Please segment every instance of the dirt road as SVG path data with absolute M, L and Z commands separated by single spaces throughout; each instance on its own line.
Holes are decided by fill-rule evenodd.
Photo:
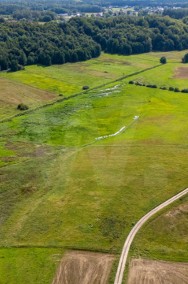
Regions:
M 188 188 L 187 188 L 176 195 L 169 199 L 152 210 L 140 219 L 132 229 L 129 234 L 124 244 L 124 246 L 121 255 L 117 271 L 114 284 L 121 284 L 123 279 L 124 271 L 128 254 L 130 247 L 136 234 L 146 221 L 155 214 L 159 211 L 165 207 L 169 205 L 180 198 L 188 193 Z

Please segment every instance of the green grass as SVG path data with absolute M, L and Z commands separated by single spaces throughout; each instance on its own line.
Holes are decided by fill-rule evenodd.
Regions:
M 118 78 L 155 65 L 158 64 L 158 60 L 151 57 L 149 57 L 149 60 L 147 55 L 140 55 L 139 60 L 134 56 L 120 56 L 116 55 L 102 54 L 99 58 L 88 60 L 90 61 L 76 63 L 72 64 L 68 63 L 63 65 L 54 65 L 49 67 L 37 66 L 26 66 L 24 71 L 15 72 L 9 73 L 1 73 L 1 77 L 4 77 L 9 79 L 45 90 L 58 94 L 60 93 L 66 96 L 81 92 L 84 85 L 88 85 L 90 88 L 109 82 Z
M 36 252 L 41 258 L 40 263 L 45 263 L 47 248 L 71 248 L 120 253 L 125 238 L 136 221 L 151 209 L 186 187 L 186 178 L 188 170 L 188 146 L 187 142 L 188 134 L 188 124 L 187 117 L 188 99 L 187 95 L 125 84 L 125 80 L 110 85 L 32 112 L 0 125 L 2 152 L 7 157 L 6 166 L 0 168 L 0 206 L 1 214 L 0 247 L 23 246 L 44 249 L 45 253 Z M 158 226 L 162 233 L 157 235 L 159 240 L 153 243 L 148 249 L 147 255 L 164 259 L 179 260 L 180 253 L 175 251 L 180 245 L 183 252 L 182 259 L 186 260 L 188 256 L 185 243 L 181 244 L 181 232 L 176 231 L 176 238 L 171 234 L 165 239 L 165 227 L 169 223 L 161 222 Z M 155 234 L 155 224 L 143 240 L 143 234 L 135 245 L 137 255 L 145 253 L 139 248 Z M 121 134 L 101 140 L 95 140 L 98 137 L 115 133 L 123 126 L 127 127 Z M 152 54 L 139 56 L 149 58 L 157 63 L 161 54 Z M 161 247 L 167 247 L 170 240 L 175 244 L 168 250 L 161 253 Z M 25 268 L 16 268 L 19 274 L 23 276 Z M 18 261 L 22 262 L 21 248 L 17 255 Z M 136 56 L 129 58 L 136 63 Z M 139 120 L 134 120 L 134 116 L 139 116 Z M 12 270 L 9 277 L 14 277 Z M 177 53 L 171 56 L 177 57 Z M 20 279 L 20 283 L 26 283 Z M 10 254 L 14 253 L 11 248 Z M 13 160 L 9 159 L 13 155 Z
M 188 123 L 185 118 L 188 101 L 186 96 L 172 95 L 168 92 L 164 97 L 164 92 L 131 86 L 121 85 L 119 93 L 113 93 L 108 96 L 101 97 L 102 92 L 97 92 L 57 104 L 48 108 L 39 110 L 23 117 L 16 118 L 11 122 L 7 123 L 8 136 L 12 143 L 29 143 L 37 145 L 50 145 L 52 153 L 40 155 L 35 153 L 37 148 L 33 150 L 33 159 L 11 166 L 2 172 L 11 177 L 4 188 L 5 216 L 7 220 L 1 228 L 1 245 L 6 239 L 6 245 L 58 245 L 99 250 L 120 251 L 124 238 L 134 223 L 146 212 L 155 206 L 186 186 L 186 182 L 183 178 L 187 171 L 187 133 Z M 129 126 L 121 135 L 96 142 L 95 138 L 103 135 L 115 133 L 124 125 Z M 133 115 L 140 115 L 139 120 L 133 123 Z M 89 143 L 94 143 L 90 146 L 83 146 Z M 126 221 L 122 227 L 122 219 Z M 6 137 L 6 127 L 3 133 Z
M 146 258 L 155 259 L 159 259 L 175 261 L 180 261 L 187 262 L 188 258 L 187 251 L 187 242 L 188 220 L 188 197 L 186 196 L 172 206 L 156 216 L 145 225 L 139 232 L 136 237 L 132 247 L 131 254 L 132 257 L 136 257 L 141 256 Z
M 34 284 L 32 283 L 40 284 L 44 284 L 51 283 L 54 276 L 54 272 L 57 267 L 60 260 L 63 254 L 63 249 L 49 248 L 0 248 L 0 268 L 1 272 L 0 277 L 0 283 L 6 284 L 23 283 Z
M 188 65 L 181 63 L 181 60 L 186 51 L 180 51 L 182 52 L 162 53 L 156 53 L 156 55 L 152 53 L 153 56 L 155 56 L 159 57 L 164 55 L 167 59 L 167 64 L 161 65 L 161 66 L 157 68 L 132 77 L 131 76 L 131 80 L 133 80 L 147 84 L 155 84 L 159 87 L 163 87 L 164 86 L 168 88 L 171 87 L 175 87 L 180 89 L 181 90 L 185 88 L 188 88 L 188 83 L 187 78 L 182 78 L 178 76 L 178 72 L 179 68 L 183 68 L 188 69 Z

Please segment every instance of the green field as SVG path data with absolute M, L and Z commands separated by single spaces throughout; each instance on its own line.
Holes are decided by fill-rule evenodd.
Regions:
M 188 196 L 185 196 L 184 198 L 174 204 L 169 208 L 165 210 L 156 216 L 142 228 L 136 237 L 132 247 L 131 256 L 137 257 L 141 256 L 145 258 L 158 259 L 188 262 L 187 249 L 188 251 L 187 242 L 188 220 Z
M 69 248 L 102 251 L 119 254 L 126 236 L 137 220 L 150 210 L 176 193 L 187 187 L 188 157 L 188 123 L 187 119 L 188 95 L 126 84 L 126 79 L 81 95 L 29 113 L 0 124 L 0 149 L 1 157 L 0 182 L 0 205 L 1 213 L 0 244 L 1 248 L 0 269 L 4 273 L 0 275 L 0 283 L 50 283 L 58 261 L 52 261 L 54 255 L 62 255 L 64 250 Z M 145 231 L 146 227 L 141 231 L 133 247 L 133 254 L 157 258 L 186 261 L 188 257 L 186 237 L 187 230 L 176 231 L 165 238 L 167 223 L 158 219 L 154 219 L 154 223 L 148 224 L 149 231 Z M 138 64 L 144 64 L 140 58 L 147 58 L 148 66 L 157 65 L 161 54 L 147 54 L 122 58 Z M 100 65 L 100 70 L 104 69 L 104 58 L 108 55 L 104 55 L 95 61 Z M 21 72 L 6 74 L 12 78 L 21 80 Z M 39 280 L 29 282 L 29 279 L 40 279 L 41 272 L 47 275 L 43 282 Z M 14 259 L 21 263 L 24 257 L 29 261 L 22 266 L 17 265 Z M 96 138 L 114 134 L 125 127 L 119 134 L 101 139 Z M 173 58 L 180 57 L 179 53 L 167 54 Z M 11 254 L 11 271 L 7 258 Z M 46 274 L 47 267 L 52 262 L 51 270 Z M 148 244 L 150 240 L 155 234 L 157 239 Z M 159 226 L 162 232 L 155 232 L 155 227 Z M 33 264 L 35 256 L 40 265 Z M 14 276 L 16 270 L 19 277 L 17 281 Z M 81 64 L 91 66 L 89 61 Z M 117 60 L 118 56 L 108 56 Z M 168 249 L 170 241 L 173 245 Z M 33 70 L 40 67 L 32 66 Z M 160 70 L 165 65 L 154 70 Z M 175 222 L 180 222 L 179 217 Z M 116 76 L 120 76 L 117 71 Z M 48 67 L 52 69 L 57 67 Z
M 37 66 L 26 66 L 24 71 L 5 73 L 1 73 L 0 76 L 5 77 L 8 79 L 13 80 L 17 82 L 22 83 L 59 94 L 63 94 L 64 96 L 68 96 L 82 91 L 82 87 L 86 85 L 90 87 L 95 87 L 99 85 L 107 83 L 118 78 L 159 64 L 158 58 L 154 58 L 145 54 L 139 55 L 139 59 L 135 56 L 130 56 L 128 57 L 116 55 L 102 54 L 99 58 L 88 60 L 90 61 L 75 63 L 73 64 L 69 63 L 62 65 L 54 65 L 49 67 Z
M 39 284 L 50 283 L 49 280 L 53 278 L 56 267 L 63 254 L 63 250 L 61 249 L 51 248 L 47 249 L 41 248 L 11 248 L 13 249 L 5 248 L 0 248 L 0 260 L 1 274 L 0 279 L 1 283 L 5 284 L 12 283 L 25 283 L 32 284 L 34 283 Z
M 181 63 L 181 60 L 186 51 L 180 51 L 182 52 L 162 53 L 157 53 L 157 56 L 166 56 L 167 60 L 167 64 L 161 66 L 157 68 L 132 77 L 131 76 L 131 80 L 133 80 L 147 84 L 155 84 L 159 87 L 175 87 L 180 89 L 181 90 L 185 88 L 188 88 L 188 65 L 186 64 Z M 182 74 L 183 69 L 184 70 L 184 74 Z

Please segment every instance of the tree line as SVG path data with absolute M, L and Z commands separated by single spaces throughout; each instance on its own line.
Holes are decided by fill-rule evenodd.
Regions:
M 21 21 L 17 22 L 5 22 L 0 24 L 0 66 L 1 70 L 11 69 L 12 71 L 16 71 L 22 68 L 22 66 L 34 64 L 40 64 L 48 66 L 52 64 L 62 64 L 68 62 L 74 62 L 87 60 L 99 56 L 102 51 L 113 54 L 119 54 L 128 55 L 154 51 L 161 51 L 182 50 L 188 48 L 188 25 L 180 20 L 175 20 L 168 17 L 155 16 L 141 17 L 118 16 L 107 18 L 90 18 L 78 17 L 72 18 L 67 22 L 49 22 L 42 25 L 36 22 Z

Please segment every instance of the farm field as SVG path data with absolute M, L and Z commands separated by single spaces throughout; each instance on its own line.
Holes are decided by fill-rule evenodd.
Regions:
M 160 53 L 161 57 L 166 55 L 167 60 L 167 64 L 163 65 L 162 65 L 156 69 L 150 70 L 140 74 L 131 77 L 131 80 L 133 80 L 147 84 L 155 84 L 159 87 L 175 87 L 180 89 L 180 90 L 188 88 L 188 66 L 185 64 L 181 63 L 181 60 L 186 51 L 181 52 L 167 53 Z
M 137 220 L 157 205 L 183 189 L 187 187 L 188 157 L 188 123 L 187 119 L 188 98 L 186 94 L 171 92 L 132 85 L 128 85 L 126 79 L 88 92 L 79 96 L 42 108 L 0 124 L 0 166 L 0 207 L 1 213 L 0 244 L 1 250 L 5 256 L 0 259 L 0 270 L 4 272 L 0 276 L 0 282 L 5 283 L 9 274 L 8 283 L 33 283 L 30 279 L 36 279 L 34 283 L 39 284 L 41 273 L 46 275 L 42 283 L 50 283 L 66 249 L 75 249 L 110 253 L 118 256 L 126 236 Z M 147 225 L 149 229 L 145 232 L 143 228 L 135 242 L 131 254 L 133 256 L 146 256 L 150 258 L 184 261 L 188 261 L 188 253 L 186 239 L 187 230 L 176 230 L 166 238 L 166 231 L 170 222 L 162 217 L 162 221 L 155 219 Z M 148 57 L 148 66 L 157 65 L 162 54 L 147 54 L 130 57 L 125 57 L 126 60 L 139 61 L 140 56 Z M 24 257 L 29 261 L 19 268 L 13 260 L 11 271 L 8 262 L 9 252 L 20 264 Z M 39 267 L 33 267 L 34 258 L 40 259 Z M 182 219 L 178 217 L 173 223 L 182 228 L 183 224 L 178 225 Z M 145 250 L 150 238 L 156 236 L 151 245 Z M 171 57 L 175 60 L 180 53 L 172 53 Z M 183 202 L 187 205 L 187 198 L 177 205 L 184 206 Z M 155 232 L 155 226 L 160 226 L 160 232 Z M 46 267 L 52 264 L 50 271 L 46 273 Z M 16 270 L 19 278 L 17 282 L 14 276 Z M 9 77 L 22 72 L 3 75 Z M 186 213 L 182 220 L 187 220 Z M 12 82 L 17 79 L 11 77 Z M 120 56 L 114 56 L 115 60 Z M 169 243 L 174 245 L 168 247 Z
M 159 59 L 143 54 L 139 55 L 139 59 L 135 56 L 123 56 L 115 55 L 103 54 L 98 58 L 89 60 L 85 62 L 74 63 L 74 64 L 69 63 L 62 65 L 54 65 L 49 67 L 37 66 L 26 66 L 25 70 L 17 72 L 1 73 L 0 76 L 22 83 L 32 86 L 58 94 L 62 93 L 65 97 L 82 91 L 82 87 L 86 85 L 91 88 L 103 84 L 107 83 L 118 78 L 159 64 Z
M 1 85 L 0 92 L 0 120 L 10 117 L 19 113 L 20 112 L 17 108 L 18 104 L 22 103 L 27 105 L 31 108 L 34 108 L 55 100 L 58 98 L 56 94 L 45 91 L 32 87 L 12 81 L 2 77 L 0 77 L 0 87 Z
M 168 283 L 175 284 L 184 283 L 184 284 L 188 283 L 188 264 L 186 263 L 175 263 L 160 261 L 152 261 L 140 259 L 134 259 L 131 264 L 131 268 L 128 281 L 128 284 L 136 284 L 157 283 Z
M 172 205 L 161 213 L 152 218 L 152 220 L 145 225 L 140 231 L 137 235 L 133 244 L 131 254 L 132 257 L 141 256 L 145 258 L 158 259 L 178 261 L 182 261 L 187 262 L 187 254 L 185 254 L 185 250 L 187 250 L 187 243 L 188 221 L 188 196 L 185 196 L 184 198 Z

